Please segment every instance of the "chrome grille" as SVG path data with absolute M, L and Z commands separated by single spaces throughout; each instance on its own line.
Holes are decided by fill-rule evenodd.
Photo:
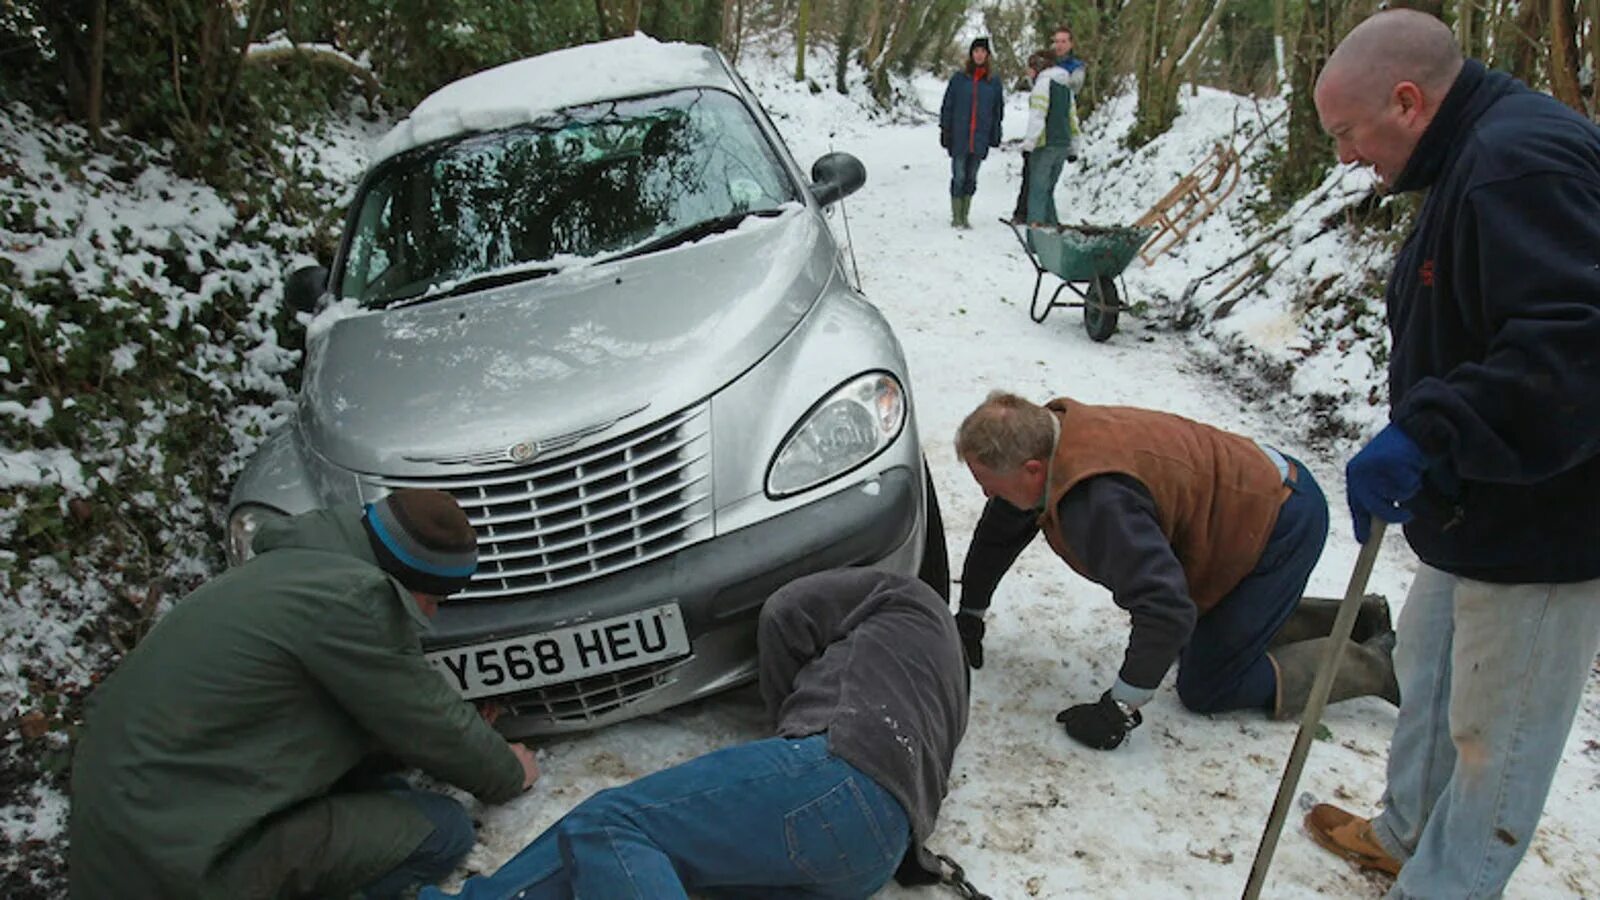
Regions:
M 424 477 L 378 477 L 373 482 L 385 488 L 437 488 L 453 494 L 466 511 L 478 535 L 479 567 L 469 588 L 453 596 L 450 601 L 514 597 L 580 583 L 656 559 L 711 536 L 709 408 L 703 404 L 629 433 L 564 456 L 497 471 Z
M 673 660 L 655 663 L 630 669 L 542 687 L 534 690 L 497 699 L 509 706 L 513 715 L 538 719 L 553 725 L 578 725 L 589 724 L 623 707 L 641 700 L 675 683 L 677 670 L 694 659 L 693 655 Z

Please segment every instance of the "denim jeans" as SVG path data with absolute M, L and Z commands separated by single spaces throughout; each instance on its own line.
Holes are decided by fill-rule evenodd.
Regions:
M 982 159 L 973 153 L 953 153 L 951 157 L 951 166 L 952 176 L 950 186 L 950 195 L 957 198 L 974 196 L 976 189 L 976 179 Z
M 432 884 L 452 872 L 471 849 L 475 840 L 474 822 L 462 805 L 453 799 L 437 793 L 407 789 L 394 788 L 391 792 L 409 802 L 434 825 L 434 830 L 396 867 L 360 891 L 361 897 L 373 899 L 399 897 L 408 889 L 419 884 Z
M 1028 219 L 1029 223 L 1060 224 L 1054 197 L 1054 191 L 1066 163 L 1067 146 L 1061 145 L 1039 147 L 1030 152 L 1028 180 Z
M 1492 584 L 1461 578 L 1421 564 L 1399 618 L 1394 660 L 1402 701 L 1390 750 L 1383 812 L 1373 821 L 1376 838 L 1404 866 L 1389 898 L 1490 898 L 1500 896 L 1531 841 L 1600 643 L 1600 579 L 1570 584 Z
M 896 799 L 870 778 L 829 752 L 825 734 L 802 739 L 775 738 L 724 749 L 593 796 L 576 807 L 492 875 L 469 879 L 458 896 L 478 900 L 581 898 L 599 900 L 686 898 L 689 889 L 711 896 L 758 896 L 774 898 L 862 898 L 885 885 L 906 853 L 910 837 L 908 819 Z M 425 888 L 421 898 L 442 896 Z
M 1026 223 L 1030 193 L 1029 188 L 1031 163 L 1030 165 L 1031 151 L 1022 151 L 1021 156 L 1022 163 L 1021 170 L 1021 180 L 1012 220 Z
M 1266 655 L 1268 646 L 1297 605 L 1324 546 L 1329 526 L 1329 512 L 1324 494 L 1304 464 L 1285 456 L 1297 471 L 1292 480 L 1285 482 L 1292 492 L 1280 508 L 1274 528 L 1256 566 L 1217 605 L 1198 619 L 1189 643 L 1180 656 L 1176 687 L 1181 701 L 1189 710 L 1208 713 L 1228 710 L 1269 708 L 1275 700 L 1277 685 L 1276 669 Z

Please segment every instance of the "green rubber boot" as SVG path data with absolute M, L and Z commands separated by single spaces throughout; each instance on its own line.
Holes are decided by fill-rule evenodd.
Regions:
M 1363 642 L 1347 642 L 1328 697 L 1329 703 L 1362 696 L 1378 696 L 1398 707 L 1401 699 L 1393 665 L 1395 635 L 1392 631 L 1374 636 Z M 1324 637 L 1277 647 L 1267 654 L 1276 669 L 1278 684 L 1272 717 L 1279 720 L 1298 718 L 1305 709 L 1312 686 L 1331 638 Z
M 962 227 L 962 204 L 964 198 L 951 196 L 951 219 L 950 223 L 952 227 Z

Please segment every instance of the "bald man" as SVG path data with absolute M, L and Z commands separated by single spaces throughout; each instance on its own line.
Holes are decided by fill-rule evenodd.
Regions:
M 1391 422 L 1346 465 L 1347 496 L 1358 540 L 1366 541 L 1369 516 L 1400 524 L 1421 563 L 1399 621 L 1395 663 L 1402 701 L 1390 754 L 1382 814 L 1370 821 L 1328 805 L 1313 809 L 1306 826 L 1321 844 L 1363 866 L 1399 874 L 1390 897 L 1499 897 L 1529 845 L 1600 642 L 1600 129 L 1554 100 L 1462 56 L 1448 27 L 1423 13 L 1395 9 L 1358 24 L 1329 58 L 1313 95 L 1323 126 L 1336 142 L 1340 162 L 1368 165 L 1388 192 L 1428 191 L 1388 283 Z

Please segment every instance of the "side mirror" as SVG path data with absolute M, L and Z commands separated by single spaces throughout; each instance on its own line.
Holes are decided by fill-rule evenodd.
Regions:
M 306 312 L 314 311 L 318 300 L 327 289 L 329 271 L 321 266 L 311 266 L 295 270 L 286 279 L 284 291 L 285 302 L 294 310 Z
M 811 174 L 813 181 L 808 189 L 821 205 L 827 206 L 859 190 L 866 181 L 866 170 L 860 160 L 850 154 L 842 152 L 831 152 L 817 159 L 812 167 Z

